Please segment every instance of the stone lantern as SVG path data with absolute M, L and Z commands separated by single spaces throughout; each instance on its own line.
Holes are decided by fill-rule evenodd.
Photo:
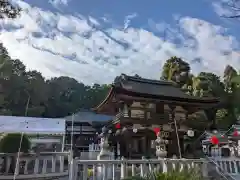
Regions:
M 109 138 L 111 134 L 111 131 L 110 131 L 105 127 L 102 128 L 102 133 L 98 136 L 101 138 L 100 145 L 100 152 L 98 156 L 97 155 L 97 160 L 109 160 L 113 159 L 113 154 L 114 153 L 110 152 L 109 143 Z M 97 165 L 96 170 L 96 179 L 112 179 L 112 171 L 113 171 L 112 167 L 108 167 L 104 165 Z M 94 170 L 95 172 L 95 169 Z
M 105 127 L 102 128 L 102 132 L 99 136 L 101 140 L 100 143 L 100 152 L 98 156 L 97 157 L 98 160 L 106 160 L 111 159 L 112 154 L 109 149 L 109 137 L 110 135 L 107 128 Z
M 165 140 L 161 138 L 160 133 L 159 131 L 157 134 L 157 137 L 155 141 L 156 153 L 156 155 L 158 159 L 165 158 L 167 156 L 166 145 L 168 144 L 168 140 Z

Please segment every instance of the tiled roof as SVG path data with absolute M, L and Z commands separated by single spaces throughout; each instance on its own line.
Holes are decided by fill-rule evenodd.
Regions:
M 116 77 L 114 81 L 113 86 L 118 87 L 130 92 L 134 92 L 139 94 L 150 95 L 161 97 L 164 97 L 179 98 L 191 101 L 208 102 L 206 101 L 212 102 L 216 102 L 217 104 L 220 100 L 213 98 L 203 98 L 191 96 L 182 91 L 182 89 L 177 87 L 172 83 L 167 81 L 155 80 L 148 79 L 132 76 L 128 76 L 124 74 L 121 75 L 117 77 Z
M 72 121 L 73 118 L 74 122 L 89 122 L 90 124 L 94 122 L 107 122 L 113 119 L 115 117 L 113 116 L 106 115 L 100 114 L 98 114 L 90 110 L 82 110 L 70 116 L 65 117 L 65 118 L 67 122 Z

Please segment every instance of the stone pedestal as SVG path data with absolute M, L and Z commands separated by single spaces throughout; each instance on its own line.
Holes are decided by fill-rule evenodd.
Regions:
M 97 156 L 97 160 L 108 160 L 112 159 L 112 152 L 110 152 L 109 147 L 108 138 L 101 138 L 100 149 L 101 147 L 99 155 Z
M 97 160 L 109 160 L 113 159 L 114 156 L 112 152 L 110 152 L 109 147 L 108 139 L 109 135 L 104 128 L 103 131 L 100 136 L 101 137 L 100 148 L 101 148 L 100 151 L 99 155 L 97 156 Z M 97 180 L 102 180 L 102 179 L 106 180 L 110 180 L 114 179 L 112 177 L 112 166 L 111 164 L 101 163 L 100 164 L 97 168 Z
M 162 159 L 166 157 L 167 156 L 166 145 L 167 143 L 168 145 L 168 140 L 165 140 L 160 137 L 160 131 L 157 135 L 157 137 L 155 141 L 156 151 L 156 155 L 158 159 Z

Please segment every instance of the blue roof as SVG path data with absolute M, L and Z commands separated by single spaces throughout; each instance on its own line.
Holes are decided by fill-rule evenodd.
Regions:
M 115 116 L 111 116 L 102 114 L 98 114 L 93 111 L 89 110 L 82 110 L 70 116 L 65 117 L 66 121 L 72 121 L 72 117 L 75 122 L 90 122 L 88 123 L 97 122 L 107 122 L 113 119 L 114 117 Z

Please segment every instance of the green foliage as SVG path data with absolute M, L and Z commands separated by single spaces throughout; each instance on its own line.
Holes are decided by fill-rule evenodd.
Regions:
M 23 138 L 22 139 L 21 148 L 20 152 L 28 152 L 31 147 L 31 144 L 28 137 L 25 135 L 23 135 L 19 133 L 10 133 L 12 134 L 7 134 L 3 135 L 0 141 L 0 152 L 7 153 L 17 153 L 19 150 L 20 143 L 21 141 L 21 137 Z
M 180 58 L 176 57 L 171 57 L 173 58 L 168 59 L 164 65 L 163 67 L 161 79 L 171 81 L 176 83 L 181 87 L 189 81 L 189 79 L 190 67 L 188 63 L 184 61 Z
M 182 58 L 173 57 L 166 61 L 163 67 L 161 79 L 173 81 L 177 86 L 181 87 L 183 91 L 190 95 L 194 96 L 203 97 L 212 97 L 219 98 L 221 102 L 221 106 L 222 110 L 217 112 L 217 114 L 215 109 L 210 110 L 206 115 L 210 118 L 214 118 L 213 114 L 216 114 L 217 116 L 216 119 L 220 126 L 227 128 L 233 124 L 236 123 L 236 119 L 240 117 L 240 76 L 237 72 L 233 67 L 229 65 L 225 68 L 224 73 L 223 82 L 220 77 L 212 73 L 206 72 L 200 72 L 196 77 L 190 73 L 191 70 L 189 64 L 181 59 Z M 198 114 L 195 118 L 202 119 Z M 196 123 L 197 127 L 200 123 Z M 208 116 L 211 114 L 211 117 Z M 200 121 L 193 121 L 198 122 Z
M 124 180 L 203 180 L 203 178 L 200 173 L 195 169 L 191 169 L 193 170 L 183 171 L 174 171 L 166 173 L 151 173 L 145 176 L 146 177 L 141 177 L 137 176 L 125 178 Z

